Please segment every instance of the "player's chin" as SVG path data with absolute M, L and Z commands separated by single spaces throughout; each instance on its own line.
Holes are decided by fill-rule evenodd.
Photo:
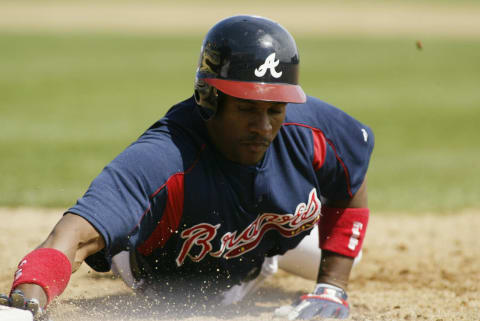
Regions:
M 268 147 L 268 145 L 262 144 L 242 144 L 241 146 L 241 150 L 239 159 L 241 164 L 248 165 L 255 165 L 261 161 L 265 154 Z

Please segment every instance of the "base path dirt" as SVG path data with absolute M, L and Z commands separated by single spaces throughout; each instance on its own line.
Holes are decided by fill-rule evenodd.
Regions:
M 435 321 L 460 320 L 480 320 L 480 260 L 479 253 L 480 211 L 471 210 L 454 215 L 372 215 L 365 243 L 363 259 L 353 272 L 348 293 L 352 310 L 349 320 L 431 320 Z M 169 306 L 162 303 L 162 298 L 147 298 L 135 296 L 124 284 L 109 273 L 96 273 L 84 264 L 72 277 L 69 286 L 62 296 L 54 302 L 50 308 L 53 321 L 110 320 L 152 320 L 218 321 L 227 319 L 234 320 L 274 320 L 273 311 L 277 306 L 289 303 L 299 295 L 312 289 L 314 282 L 281 271 L 267 281 L 261 288 L 242 303 L 214 311 L 196 307 L 193 312 L 189 306 Z M 0 209 L 0 293 L 9 291 L 16 265 L 23 256 L 43 240 L 61 215 L 61 211 L 38 209 Z

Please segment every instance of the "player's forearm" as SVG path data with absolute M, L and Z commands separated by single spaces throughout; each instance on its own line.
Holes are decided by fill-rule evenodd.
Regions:
M 345 290 L 347 287 L 350 274 L 353 265 L 354 259 L 353 257 L 342 255 L 322 248 L 322 254 L 317 281 L 320 283 L 326 283 L 338 286 Z M 368 208 L 367 178 L 365 177 L 364 181 L 357 192 L 352 198 L 344 200 L 327 200 L 325 207 L 342 209 L 363 208 Z
M 104 240 L 88 221 L 76 215 L 70 214 L 66 214 L 56 225 L 45 241 L 40 244 L 37 248 L 29 254 L 33 258 L 25 261 L 37 261 L 36 265 L 32 267 L 20 266 L 17 275 L 21 275 L 25 273 L 24 268 L 30 269 L 32 276 L 36 274 L 32 269 L 40 271 L 39 278 L 48 276 L 44 281 L 48 283 L 48 277 L 53 280 L 60 278 L 64 279 L 66 275 L 58 276 L 54 272 L 48 273 L 49 267 L 45 266 L 43 262 L 49 261 L 50 257 L 60 261 L 57 261 L 65 266 L 64 272 L 68 268 L 68 276 L 77 270 L 86 257 L 99 251 L 105 246 Z M 45 307 L 49 300 L 47 291 L 41 286 L 29 281 L 15 286 L 15 289 L 21 290 L 28 299 L 37 299 L 41 307 Z M 42 254 L 38 254 L 41 249 L 49 249 L 43 250 Z M 65 287 L 68 281 L 64 284 Z
M 76 271 L 87 257 L 103 249 L 105 245 L 104 241 L 100 234 L 93 228 L 90 223 L 81 217 L 73 214 L 67 214 L 60 220 L 44 242 L 40 244 L 38 248 L 51 248 L 59 250 L 66 255 L 70 262 L 72 267 L 72 272 Z
M 317 279 L 317 283 L 326 283 L 334 285 L 346 290 L 347 288 L 351 270 L 352 268 L 354 259 L 350 257 L 344 256 L 333 252 L 327 251 L 322 251 L 321 261 L 318 275 Z

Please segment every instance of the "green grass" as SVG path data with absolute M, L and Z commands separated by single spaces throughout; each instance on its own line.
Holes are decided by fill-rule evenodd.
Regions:
M 480 157 L 478 124 L 480 120 L 480 63 L 476 54 L 480 49 L 480 42 L 431 39 L 423 41 L 424 50 L 417 50 L 413 39 L 396 39 L 392 40 L 370 39 L 318 40 L 302 39 L 299 43 L 303 50 L 303 61 L 313 65 L 303 68 L 303 81 L 307 90 L 343 108 L 372 127 L 376 135 L 376 146 L 369 177 L 372 208 L 390 211 L 454 211 L 461 208 L 480 207 L 480 168 L 477 164 Z
M 0 147 L 2 151 L 0 162 L 0 205 L 64 206 L 70 204 L 79 196 L 102 167 L 152 123 L 163 115 L 166 109 L 177 101 L 190 95 L 193 82 L 193 73 L 199 51 L 198 40 L 103 36 L 66 36 L 2 35 L 0 39 Z
M 158 36 L 83 35 L 77 34 L 61 35 L 10 34 L 2 33 L 0 41 L 0 206 L 69 206 L 83 194 L 89 183 L 105 165 L 166 111 L 172 104 L 191 95 L 201 36 L 167 38 Z M 302 61 L 301 76 L 302 85 L 307 92 L 342 108 L 372 127 L 376 135 L 376 144 L 369 176 L 370 205 L 375 211 L 449 212 L 464 208 L 480 208 L 480 167 L 477 163 L 480 156 L 478 123 L 480 119 L 480 64 L 476 53 L 480 52 L 480 41 L 467 40 L 423 39 L 424 50 L 415 49 L 415 39 L 349 38 L 322 38 L 298 38 Z

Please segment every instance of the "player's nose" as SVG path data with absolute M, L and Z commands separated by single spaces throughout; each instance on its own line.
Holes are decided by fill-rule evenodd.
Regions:
M 271 119 L 268 114 L 267 112 L 258 112 L 251 120 L 249 126 L 250 131 L 255 133 L 263 137 L 269 137 L 271 133 L 273 128 Z

